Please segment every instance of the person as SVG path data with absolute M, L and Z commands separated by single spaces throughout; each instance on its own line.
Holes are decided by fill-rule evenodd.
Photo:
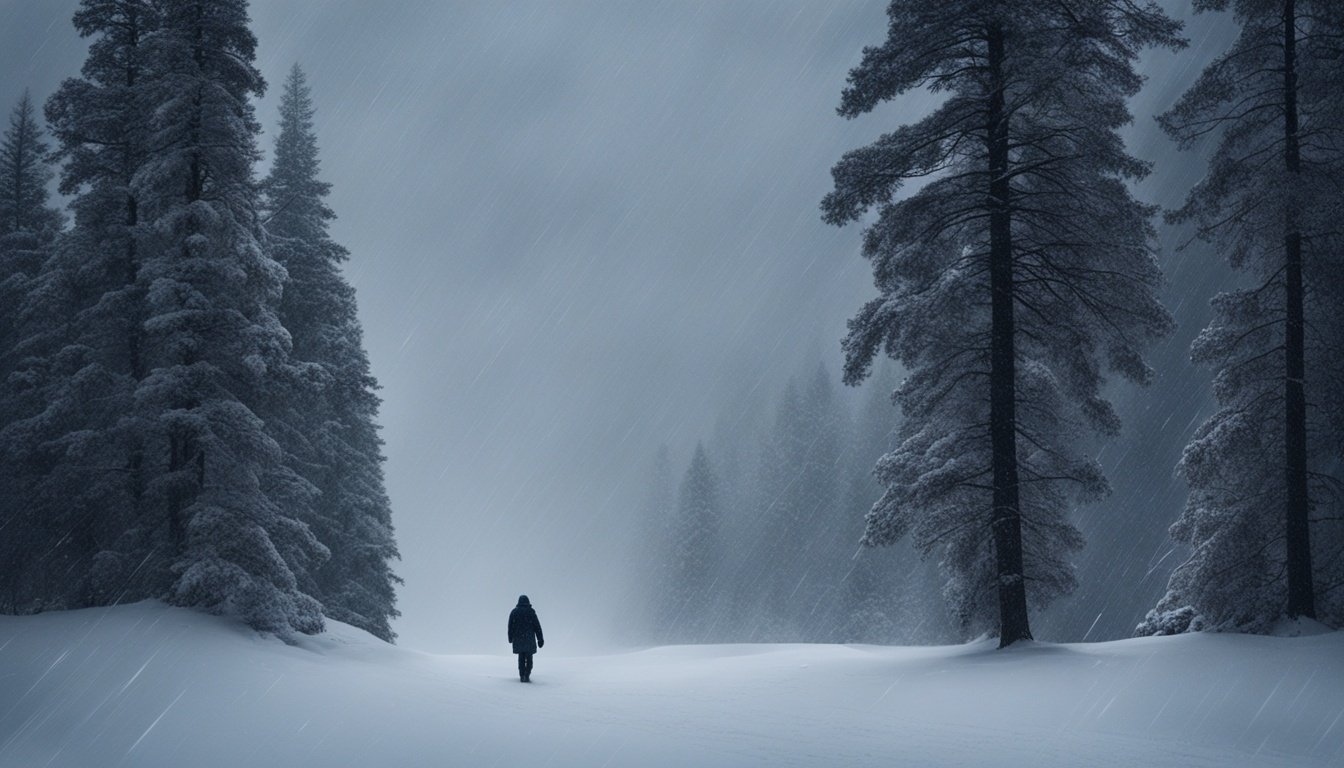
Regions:
M 510 613 L 508 624 L 508 640 L 512 645 L 513 652 L 518 655 L 518 667 L 521 682 L 528 683 L 533 665 L 533 655 L 544 643 L 542 628 L 527 595 L 520 595 L 517 606 Z

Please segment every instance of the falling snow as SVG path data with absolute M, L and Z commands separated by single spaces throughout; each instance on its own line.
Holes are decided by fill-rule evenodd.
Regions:
M 637 3 L 254 0 L 250 11 L 267 92 L 256 104 L 269 155 L 284 75 L 296 61 L 310 74 L 334 239 L 348 248 L 366 347 L 381 388 L 387 483 L 401 552 L 396 648 L 334 620 L 323 634 L 283 643 L 222 618 L 151 603 L 0 618 L 0 766 L 598 765 L 1255 766 L 1344 765 L 1344 634 L 1306 623 L 1281 628 L 1280 636 L 1211 635 L 1129 638 L 1187 553 L 1167 535 L 1188 493 L 1172 470 L 1193 433 L 1215 408 L 1208 373 L 1189 362 L 1190 343 L 1210 319 L 1209 298 L 1237 281 L 1225 260 L 1182 228 L 1158 224 L 1164 302 L 1178 330 L 1152 349 L 1153 386 L 1108 390 L 1125 430 L 1096 454 L 1115 491 L 1074 518 L 1088 542 L 1075 561 L 1078 590 L 1032 619 L 1036 641 L 994 653 L 990 640 L 942 647 L 715 645 L 624 649 L 630 575 L 641 568 L 637 510 L 647 497 L 648 463 L 660 444 L 684 467 L 700 439 L 763 423 L 789 377 L 840 369 L 845 321 L 872 292 L 870 266 L 859 256 L 861 227 L 828 227 L 817 211 L 835 160 L 933 107 L 935 96 L 910 94 L 852 121 L 834 114 L 846 74 L 883 35 L 886 3 L 663 0 Z M 1122 131 L 1129 152 L 1155 168 L 1134 190 L 1143 201 L 1172 208 L 1204 173 L 1207 148 L 1181 153 L 1154 123 L 1237 34 L 1229 15 L 1193 13 L 1187 0 L 1158 2 L 1185 25 L 1186 51 L 1147 51 L 1137 66 L 1148 82 L 1129 105 L 1136 119 Z M 69 22 L 78 0 L 0 0 L 0 109 L 29 89 L 39 104 L 79 68 L 87 47 Z M 502 635 L 508 609 L 521 592 L 532 595 L 548 629 L 531 688 L 517 683 Z M 947 617 L 913 616 L 901 636 L 935 635 Z M 840 394 L 852 414 L 873 400 L 872 384 Z M 793 596 L 811 589 L 803 567 L 775 592 Z M 922 564 L 901 562 L 912 583 Z
M 381 384 L 388 481 L 402 554 L 397 633 L 412 648 L 470 650 L 491 647 L 495 612 L 543 579 L 553 589 L 548 601 L 587 643 L 602 644 L 611 632 L 634 528 L 628 512 L 643 498 L 647 461 L 661 442 L 685 455 L 745 393 L 774 393 L 789 375 L 812 372 L 819 358 L 838 374 L 844 321 L 872 289 L 857 230 L 827 227 L 816 211 L 836 158 L 892 128 L 903 111 L 933 103 L 917 96 L 853 122 L 834 115 L 839 91 L 864 46 L 880 42 L 885 3 L 804 3 L 785 13 L 772 3 L 663 2 L 622 5 L 531 3 L 440 3 L 423 0 L 399 4 L 253 3 L 259 67 L 271 85 L 257 112 L 263 126 L 274 126 L 282 77 L 296 60 L 310 73 L 336 240 L 347 246 L 369 353 Z M 1146 393 L 1120 388 L 1114 396 L 1126 429 L 1099 457 L 1116 490 L 1110 499 L 1083 510 L 1079 523 L 1090 543 L 1079 558 L 1079 592 L 1033 625 L 1039 637 L 1067 640 L 1124 638 L 1162 594 L 1176 556 L 1166 531 L 1184 503 L 1185 488 L 1171 473 L 1188 437 L 1213 407 L 1206 375 L 1188 362 L 1189 342 L 1208 319 L 1208 298 L 1232 279 L 1220 259 L 1197 247 L 1176 253 L 1180 233 L 1164 232 L 1165 303 L 1177 316 L 1179 331 L 1151 355 L 1161 378 Z M 1159 165 L 1138 191 L 1145 200 L 1173 206 L 1202 172 L 1200 157 L 1182 156 L 1149 117 L 1166 108 L 1232 37 L 1231 20 L 1169 3 L 1195 43 L 1184 53 L 1149 52 L 1139 67 L 1151 80 L 1130 107 L 1137 119 L 1125 132 L 1132 152 Z M 84 50 L 69 21 L 75 0 L 0 5 L 0 99 L 11 104 L 26 85 L 41 99 L 77 67 Z

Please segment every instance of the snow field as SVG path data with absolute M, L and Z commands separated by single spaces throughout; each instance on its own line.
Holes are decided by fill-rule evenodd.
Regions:
M 1344 631 L 1291 638 L 1236 635 L 1189 635 L 1070 645 L 1030 643 L 999 652 L 986 642 L 948 647 L 793 645 L 674 646 L 603 656 L 562 656 L 562 631 L 538 656 L 532 685 L 520 684 L 503 640 L 500 655 L 433 655 L 386 645 L 359 630 L 331 621 L 327 633 L 289 647 L 224 619 L 150 603 L 0 619 L 0 766 L 289 766 L 866 766 L 1219 766 L 1344 766 Z

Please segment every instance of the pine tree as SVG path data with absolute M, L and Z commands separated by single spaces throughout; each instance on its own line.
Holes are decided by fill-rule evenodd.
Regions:
M 800 640 L 818 641 L 826 638 L 832 630 L 839 601 L 839 584 L 847 571 L 852 542 L 843 540 L 840 471 L 845 462 L 848 431 L 848 415 L 825 366 L 819 364 L 803 394 L 803 416 L 796 490 L 798 516 L 795 529 L 787 534 L 791 550 L 783 554 L 790 567 L 789 592 L 778 608 L 785 610 Z
M 8 237 L 18 233 L 27 232 L 50 238 L 52 233 L 61 227 L 61 216 L 59 211 L 49 206 L 47 184 L 53 175 L 46 158 L 48 148 L 37 120 L 30 94 L 25 90 L 11 114 L 9 124 L 0 143 L 0 209 L 0 237 Z M 37 265 L 24 265 L 31 273 Z
M 1133 65 L 1141 46 L 1179 46 L 1178 25 L 1154 7 L 1110 0 L 1039 2 L 893 0 L 888 9 L 888 38 L 851 71 L 838 113 L 853 118 L 904 92 L 927 88 L 947 97 L 933 113 L 845 156 L 833 169 L 835 188 L 822 203 L 825 221 L 841 226 L 876 208 L 877 219 L 865 232 L 863 252 L 872 263 L 879 295 L 850 320 L 845 378 L 852 385 L 864 379 L 880 349 L 901 361 L 911 373 L 897 394 L 905 416 L 899 447 L 879 461 L 876 472 L 887 491 L 869 514 L 865 543 L 886 546 L 910 533 L 921 551 L 941 550 L 949 598 L 965 633 L 996 632 L 1002 647 L 1031 636 L 1028 611 L 1072 590 L 1075 577 L 1067 559 L 1083 542 L 1068 518 L 1070 506 L 1098 498 L 1109 489 L 1099 467 L 1080 444 L 1087 433 L 1114 434 L 1119 419 L 1101 393 L 1106 368 L 1139 383 L 1152 377 L 1140 354 L 1146 344 L 1170 331 L 1172 322 L 1153 296 L 1161 276 L 1151 249 L 1151 209 L 1132 199 L 1125 182 L 1146 175 L 1148 167 L 1126 154 L 1117 130 L 1130 119 L 1124 100 L 1141 86 Z M 897 200 L 901 185 L 911 178 L 926 182 L 918 191 Z
M 63 218 L 59 210 L 49 206 L 47 185 L 54 173 L 47 162 L 48 145 L 35 118 L 33 104 L 26 90 L 11 113 L 9 125 L 0 142 L 0 385 L 18 369 L 20 357 L 25 354 L 25 304 L 53 243 L 63 224 Z
M 1339 505 L 1341 425 L 1337 415 L 1344 352 L 1341 348 L 1339 203 L 1339 175 L 1344 166 L 1339 88 L 1344 10 L 1330 0 L 1202 0 L 1197 10 L 1232 10 L 1241 32 L 1231 48 L 1212 62 L 1159 123 L 1185 149 L 1215 140 L 1209 171 L 1170 219 L 1196 226 L 1197 237 L 1212 244 L 1250 278 L 1249 285 L 1214 298 L 1214 319 L 1193 344 L 1192 359 L 1215 369 L 1214 392 L 1221 408 L 1199 428 L 1184 452 L 1177 470 L 1191 488 L 1186 508 L 1170 532 L 1192 548 L 1192 556 L 1172 573 L 1168 593 L 1137 631 L 1156 634 L 1202 628 L 1266 631 L 1280 618 L 1327 616 L 1344 621 L 1344 593 L 1322 591 L 1341 586 L 1344 562 L 1337 514 L 1326 511 Z
M 241 616 L 256 628 L 283 635 L 321 630 L 321 604 L 300 590 L 299 580 L 316 569 L 327 553 L 308 528 L 266 492 L 271 474 L 288 472 L 281 451 L 258 414 L 274 394 L 269 388 L 287 376 L 289 337 L 275 316 L 285 274 L 262 246 L 254 179 L 256 123 L 250 98 L 261 93 L 265 84 L 253 65 L 256 41 L 249 28 L 245 0 L 185 0 L 163 6 L 162 26 L 145 42 L 152 72 L 143 87 L 152 108 L 147 157 L 130 183 L 146 227 L 140 271 L 147 287 L 146 374 L 135 389 L 136 413 L 148 434 L 144 444 L 155 451 L 154 473 L 145 489 L 158 511 L 140 530 L 147 538 L 164 540 L 171 555 L 171 601 Z M 305 482 L 289 473 L 288 482 Z
M 759 469 L 746 508 L 752 511 L 735 550 L 746 554 L 732 563 L 734 578 L 726 590 L 733 595 L 732 619 L 742 623 L 740 636 L 751 641 L 818 641 L 832 636 L 839 586 L 848 568 L 846 561 L 852 552 L 843 540 L 840 507 L 843 491 L 838 472 L 846 446 L 848 415 L 824 367 L 819 365 L 805 387 L 791 377 L 777 402 L 773 424 L 760 449 Z
M 673 528 L 672 557 L 669 584 L 660 625 L 660 634 L 690 641 L 703 641 L 715 628 L 715 608 L 718 604 L 716 584 L 720 566 L 720 542 L 721 512 L 719 484 L 703 445 L 698 444 L 680 487 L 676 517 Z
M 769 411 L 756 386 L 744 385 L 720 404 L 706 449 L 713 458 L 720 491 L 719 498 L 723 513 L 719 536 L 723 556 L 722 573 L 718 589 L 725 608 L 716 625 L 716 636 L 728 640 L 745 640 L 754 637 L 757 615 L 762 602 L 755 580 L 759 573 L 755 556 L 762 533 L 756 514 L 762 506 L 758 504 L 762 439 L 761 434 Z
M 753 514 L 752 539 L 734 613 L 746 623 L 746 640 L 756 642 L 800 641 L 790 600 L 801 571 L 800 550 L 806 542 L 802 469 L 808 440 L 804 395 L 796 379 L 790 378 L 778 400 L 773 423 L 762 447 Z
M 676 488 L 669 448 L 662 444 L 656 452 L 648 470 L 643 499 L 632 532 L 635 538 L 630 557 L 624 601 L 633 608 L 622 616 L 618 629 L 626 638 L 641 641 L 657 637 L 667 594 L 671 586 L 672 546 L 673 525 L 677 508 Z M 631 615 L 638 617 L 630 620 Z
M 35 559 L 40 553 L 52 551 L 56 540 L 40 523 L 39 512 L 30 502 L 30 491 L 35 481 L 35 468 L 22 462 L 24 451 L 10 451 L 8 427 L 31 415 L 39 406 L 25 377 L 27 357 L 35 353 L 35 341 L 39 336 L 29 299 L 36 279 L 53 246 L 63 222 L 60 212 L 48 205 L 47 184 L 53 173 L 46 160 L 48 148 L 34 114 L 31 98 L 26 91 L 11 113 L 9 126 L 0 142 L 0 459 L 6 466 L 0 477 L 0 553 L 0 611 L 15 612 L 36 607 L 34 602 L 46 574 Z
M 36 604 L 73 607 L 150 594 L 131 578 L 160 571 L 135 565 L 148 560 L 116 557 L 118 533 L 146 511 L 139 505 L 144 478 L 136 445 L 132 401 L 136 377 L 144 371 L 139 363 L 144 285 L 138 279 L 136 202 L 128 187 L 142 159 L 147 113 L 141 90 L 146 67 L 142 44 L 159 22 L 154 5 L 144 0 L 83 0 L 73 19 L 79 34 L 92 39 L 80 78 L 67 79 L 46 103 L 46 114 L 61 162 L 60 191 L 73 196 L 74 228 L 60 239 L 27 290 L 19 370 L 12 379 L 25 405 L 0 435 L 7 461 L 22 483 L 22 502 L 29 517 L 28 534 L 51 544 L 34 546 L 38 559 L 28 564 L 35 590 L 28 598 Z
M 311 93 L 302 69 L 296 63 L 289 73 L 280 102 L 280 125 L 271 172 L 262 185 L 267 213 L 266 228 L 273 255 L 288 272 L 278 317 L 292 338 L 292 358 L 303 366 L 302 374 L 287 381 L 271 422 L 294 472 L 304 477 L 318 493 L 314 499 L 301 492 L 291 495 L 289 505 L 331 551 L 330 559 L 314 573 L 310 588 L 330 618 L 356 625 L 390 642 L 395 636 L 388 623 L 396 616 L 394 584 L 401 582 L 391 571 L 390 561 L 398 557 L 382 470 L 383 454 L 376 419 L 380 400 L 363 345 L 354 292 L 339 270 L 349 253 L 329 237 L 328 226 L 335 215 L 324 202 L 331 185 L 321 181 Z

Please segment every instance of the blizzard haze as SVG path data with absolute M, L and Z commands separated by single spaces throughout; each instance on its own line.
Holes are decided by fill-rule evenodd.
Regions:
M 844 321 L 872 293 L 868 265 L 858 254 L 861 226 L 837 229 L 821 223 L 817 204 L 831 186 L 829 169 L 840 157 L 929 108 L 929 97 L 909 98 L 853 122 L 835 116 L 846 72 L 885 37 L 885 3 L 670 2 L 616 3 L 255 0 L 252 11 L 260 68 L 272 86 L 258 108 L 270 152 L 280 80 L 294 61 L 306 67 L 314 94 L 325 178 L 333 184 L 334 237 L 353 252 L 347 273 L 357 289 L 368 349 L 382 386 L 388 481 L 401 553 L 400 643 L 430 651 L 503 651 L 506 613 L 520 592 L 530 594 L 555 649 L 596 650 L 619 634 L 624 580 L 631 571 L 631 512 L 656 446 L 668 443 L 679 469 L 731 402 L 774 398 L 786 378 L 824 362 L 837 378 Z M 1207 375 L 1188 366 L 1188 343 L 1207 318 L 1207 300 L 1226 278 L 1219 261 L 1196 249 L 1173 255 L 1162 257 L 1171 283 L 1165 297 L 1181 329 L 1150 358 L 1163 374 L 1150 397 L 1117 392 L 1125 433 L 1101 454 L 1117 492 L 1080 516 L 1091 542 L 1080 564 L 1081 588 L 1037 625 L 1041 639 L 1100 639 L 1124 636 L 1160 594 L 1175 558 L 1165 532 L 1185 498 L 1171 471 L 1182 445 L 1209 406 Z M 1197 177 L 1201 162 L 1193 155 L 1179 159 L 1153 122 L 1226 41 L 1226 19 L 1198 18 L 1186 31 L 1202 48 L 1144 59 L 1151 83 L 1136 101 L 1128 141 L 1139 158 L 1168 161 L 1140 190 L 1148 200 L 1172 205 Z M 42 101 L 81 64 L 84 46 L 69 23 L 75 0 L 0 0 L 0 61 L 6 110 L 26 85 Z M 1165 2 L 1172 13 L 1189 20 L 1188 2 Z

